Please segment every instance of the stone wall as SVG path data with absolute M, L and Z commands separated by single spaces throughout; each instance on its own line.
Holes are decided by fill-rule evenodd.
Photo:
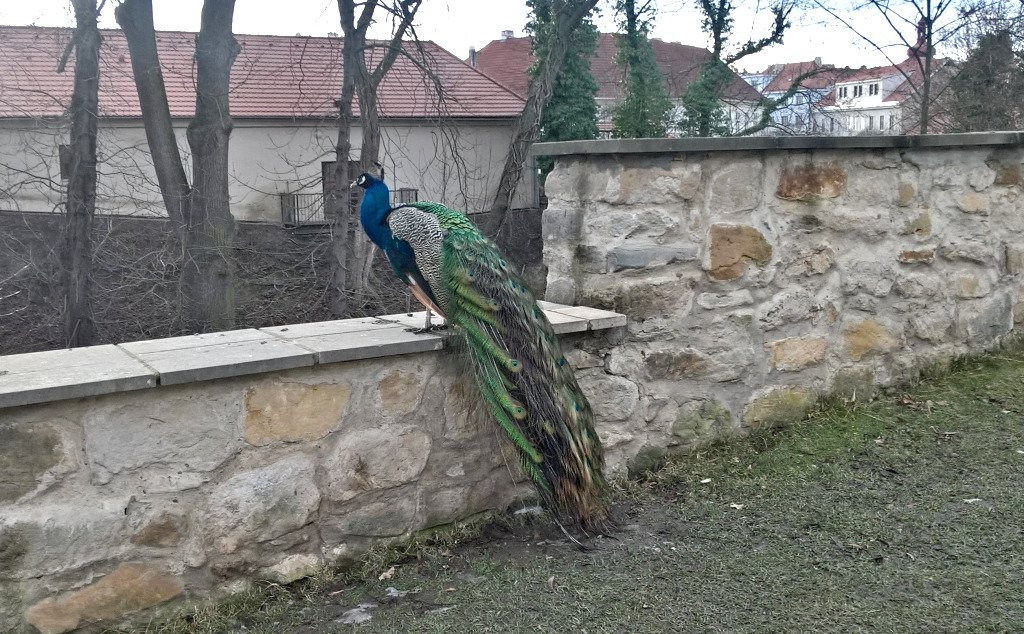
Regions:
M 506 506 L 532 493 L 519 474 L 517 457 L 476 404 L 473 380 L 459 354 L 445 349 L 445 335 L 409 333 L 408 326 L 423 324 L 423 313 L 284 326 L 0 357 L 0 631 L 59 633 L 190 595 L 199 598 L 241 588 L 258 577 L 285 583 L 313 573 L 326 563 L 357 554 L 375 540 L 398 536 Z M 545 305 L 558 333 L 580 333 L 624 324 L 624 317 L 600 311 Z
M 824 394 L 863 399 L 877 386 L 914 378 L 923 367 L 992 347 L 1024 317 L 1024 208 L 1020 133 L 925 137 L 826 139 L 714 139 L 575 142 L 543 145 L 536 151 L 558 155 L 546 184 L 549 206 L 544 215 L 545 261 L 549 268 L 547 299 L 617 310 L 630 318 L 625 337 L 614 345 L 595 341 L 575 358 L 604 423 L 601 436 L 616 458 L 657 456 L 670 447 L 686 447 L 799 418 Z

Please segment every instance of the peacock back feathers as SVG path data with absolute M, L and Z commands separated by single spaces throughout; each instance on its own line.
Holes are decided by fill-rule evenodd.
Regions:
M 445 319 L 464 333 L 481 396 L 491 414 L 517 448 L 526 471 L 549 508 L 553 509 L 561 518 L 587 526 L 602 523 L 606 516 L 602 447 L 593 426 L 593 413 L 562 353 L 553 329 L 530 291 L 492 241 L 485 237 L 465 215 L 437 203 L 417 202 L 391 209 L 388 222 L 395 237 L 407 243 L 415 254 L 417 267 Z

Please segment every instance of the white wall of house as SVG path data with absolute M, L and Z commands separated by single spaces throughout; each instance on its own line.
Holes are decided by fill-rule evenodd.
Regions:
M 423 120 L 389 121 L 382 128 L 382 155 L 387 181 L 392 188 L 417 188 L 419 200 L 435 200 L 469 212 L 481 211 L 488 207 L 500 177 L 511 133 L 511 121 L 465 120 L 443 125 Z M 337 132 L 332 122 L 236 120 L 230 143 L 230 190 L 232 214 L 239 220 L 279 222 L 281 218 L 280 193 L 322 193 L 322 162 L 333 161 Z M 53 122 L 7 120 L 0 123 L 0 209 L 42 212 L 58 211 L 67 183 L 60 176 L 59 146 L 67 141 L 67 129 Z M 132 215 L 165 215 L 141 121 L 103 121 L 99 132 L 98 149 L 100 155 L 97 212 Z M 528 171 L 517 193 L 516 206 L 528 206 L 534 198 L 533 174 Z M 187 158 L 186 121 L 175 125 L 180 150 Z M 352 134 L 353 157 L 357 159 L 362 132 L 357 127 Z

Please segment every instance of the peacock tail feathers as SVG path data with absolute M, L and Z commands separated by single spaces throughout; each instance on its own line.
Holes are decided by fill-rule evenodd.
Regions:
M 391 213 L 391 228 L 416 251 L 418 265 L 447 321 L 463 332 L 482 398 L 490 413 L 518 450 L 526 473 L 535 484 L 544 502 L 563 519 L 590 526 L 604 522 L 606 514 L 602 447 L 593 426 L 593 413 L 562 353 L 553 329 L 532 294 L 494 243 L 486 237 L 462 214 L 437 203 L 417 202 L 395 208 Z M 442 235 L 439 247 L 429 237 Z

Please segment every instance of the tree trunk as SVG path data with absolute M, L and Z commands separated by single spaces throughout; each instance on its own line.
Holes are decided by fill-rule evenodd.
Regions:
M 187 222 L 190 187 L 186 177 L 173 128 L 164 82 L 157 52 L 153 17 L 152 0 L 124 0 L 115 11 L 115 16 L 126 37 L 146 135 L 158 182 L 164 203 L 179 240 L 184 241 Z
M 233 125 L 229 109 L 229 84 L 231 68 L 240 48 L 232 33 L 234 0 L 206 0 L 203 7 L 201 25 L 196 44 L 196 111 L 186 133 L 192 153 L 193 175 L 189 204 L 188 227 L 182 275 L 185 303 L 185 319 L 191 329 L 198 332 L 231 329 L 234 325 L 234 310 L 232 277 L 235 224 L 231 214 L 228 184 L 229 158 L 229 139 Z
M 61 252 L 63 266 L 65 305 L 65 340 L 68 347 L 88 346 L 95 340 L 95 328 L 91 299 L 90 277 L 92 255 L 91 232 L 96 200 L 99 56 L 100 36 L 98 29 L 95 0 L 73 0 L 76 20 L 74 85 L 70 110 L 72 118 L 70 139 L 71 167 L 67 197 L 66 224 Z
M 932 45 L 933 33 L 933 24 L 931 0 L 927 0 L 925 16 L 925 53 L 922 82 L 919 126 L 920 134 L 928 134 L 930 113 L 931 85 L 932 81 L 931 68 L 934 54 Z
M 546 58 L 540 62 L 539 71 L 530 82 L 525 106 L 513 129 L 511 141 L 491 209 L 497 215 L 502 215 L 509 210 L 517 187 L 522 177 L 528 148 L 536 140 L 543 110 L 550 98 L 573 32 L 596 5 L 598 0 L 559 0 L 555 12 L 555 26 Z

